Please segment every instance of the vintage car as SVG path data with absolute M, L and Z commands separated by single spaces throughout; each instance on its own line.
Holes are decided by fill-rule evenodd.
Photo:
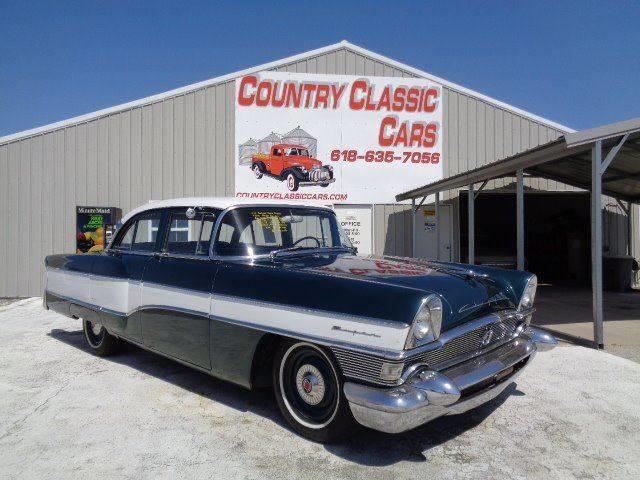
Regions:
M 550 348 L 556 343 L 553 337 L 530 325 L 536 288 L 536 275 L 519 271 L 401 258 L 358 256 L 342 231 L 333 210 L 323 206 L 257 203 L 223 198 L 189 198 L 153 202 L 129 212 L 110 244 L 101 254 L 67 254 L 46 256 L 44 307 L 82 321 L 87 347 L 98 355 L 108 355 L 124 340 L 207 373 L 248 388 L 272 386 L 282 415 L 297 432 L 315 441 L 331 442 L 352 432 L 357 423 L 386 433 L 404 432 L 440 416 L 465 412 L 498 396 L 530 362 L 536 351 Z
M 275 144 L 268 154 L 256 154 L 252 156 L 251 168 L 256 178 L 260 179 L 265 175 L 285 182 L 289 191 L 297 191 L 300 186 L 312 186 L 317 185 L 325 187 L 334 182 L 333 167 L 329 166 L 323 166 L 321 161 L 311 157 L 307 148 L 300 145 L 290 144 Z

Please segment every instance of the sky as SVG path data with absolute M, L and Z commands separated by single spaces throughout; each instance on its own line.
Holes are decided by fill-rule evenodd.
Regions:
M 562 1 L 393 1 L 237 2 L 100 1 L 0 1 L 0 136 L 6 135 L 105 108 L 345 40 L 577 130 L 640 116 L 640 1 Z

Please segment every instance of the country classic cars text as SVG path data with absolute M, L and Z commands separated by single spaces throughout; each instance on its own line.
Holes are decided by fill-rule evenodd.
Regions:
M 259 75 L 247 75 L 240 80 L 237 95 L 238 105 L 242 107 L 263 107 L 303 109 L 322 109 L 337 110 L 345 100 L 350 110 L 355 111 L 388 112 L 392 114 L 382 118 L 379 129 L 378 140 L 379 146 L 388 147 L 397 146 L 430 148 L 436 144 L 439 126 L 436 122 L 401 121 L 395 113 L 433 113 L 438 109 L 441 91 L 439 86 L 419 86 L 387 85 L 377 90 L 367 78 L 359 78 L 350 82 L 333 82 L 262 79 Z

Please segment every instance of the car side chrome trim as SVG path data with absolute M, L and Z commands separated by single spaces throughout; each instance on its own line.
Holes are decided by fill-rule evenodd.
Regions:
M 342 314 L 339 313 L 286 305 L 225 295 L 213 294 L 211 300 L 214 311 L 193 309 L 182 306 L 182 310 L 201 315 L 211 314 L 211 318 L 256 329 L 285 335 L 290 337 L 317 341 L 325 345 L 331 345 L 353 351 L 363 353 L 389 361 L 400 361 L 407 362 L 425 352 L 441 348 L 450 340 L 475 328 L 503 320 L 505 316 L 518 315 L 527 316 L 532 312 L 505 312 L 498 314 L 493 314 L 474 320 L 443 333 L 438 340 L 429 344 L 409 350 L 376 347 L 367 344 L 366 335 L 355 335 L 361 331 L 368 333 L 361 328 L 345 328 L 345 326 L 333 325 L 335 332 L 351 336 L 355 341 L 333 339 L 323 335 L 304 335 L 298 331 L 280 328 L 269 328 L 263 324 L 245 319 L 235 319 L 216 314 L 215 307 L 216 301 L 222 300 L 239 304 L 249 305 L 256 309 L 266 308 L 307 315 L 311 315 L 358 325 L 370 325 L 384 328 L 390 332 L 395 331 L 401 334 L 402 330 L 408 328 L 408 324 Z M 169 287 L 151 282 L 139 282 L 119 277 L 97 276 L 91 276 L 98 281 L 126 282 L 132 285 L 145 285 L 170 290 L 183 295 L 191 295 L 199 293 L 205 298 L 210 294 L 174 287 Z M 129 315 L 145 305 L 133 305 L 130 311 L 124 312 L 73 298 L 66 295 L 61 295 L 75 302 L 96 310 L 106 311 L 115 315 Z M 69 272 L 73 275 L 87 276 L 89 274 L 58 269 L 62 272 Z M 157 304 L 168 308 L 172 307 L 163 302 Z M 59 292 L 51 291 L 55 294 L 60 296 Z
M 174 312 L 192 316 L 195 316 L 205 318 L 211 318 L 211 316 L 207 313 L 180 307 L 173 306 L 160 304 L 154 305 L 152 304 L 148 305 L 141 306 L 132 313 L 150 310 L 162 310 Z
M 309 314 L 332 318 L 339 320 L 346 320 L 357 323 L 372 325 L 382 326 L 394 329 L 403 330 L 409 327 L 409 323 L 404 323 L 368 317 L 346 314 L 337 313 L 332 311 L 295 306 L 261 300 L 251 299 L 229 295 L 223 295 L 214 293 L 212 297 L 213 301 L 220 300 L 225 300 L 260 307 L 276 308 L 292 312 Z
M 69 302 L 89 309 L 98 312 L 104 312 L 118 317 L 129 316 L 137 312 L 154 308 L 178 312 L 186 314 L 209 318 L 213 321 L 218 321 L 239 326 L 269 333 L 273 333 L 291 338 L 314 342 L 325 346 L 342 348 L 364 353 L 383 358 L 390 356 L 394 357 L 398 353 L 387 349 L 380 349 L 357 343 L 339 340 L 317 335 L 311 335 L 291 330 L 274 327 L 250 321 L 234 319 L 222 316 L 218 316 L 202 311 L 164 304 L 157 304 L 141 305 L 125 313 L 120 311 L 113 310 L 53 292 L 49 292 Z M 344 320 L 341 316 L 335 315 L 335 320 Z M 185 293 L 191 294 L 190 290 L 184 290 Z M 256 304 L 256 308 L 262 308 L 264 307 Z M 394 326 L 397 332 L 399 327 Z M 233 299 L 236 297 L 227 297 Z M 293 309 L 294 314 L 297 311 Z
M 83 272 L 71 270 L 64 269 L 59 267 L 47 266 L 46 265 L 45 270 L 46 271 L 55 271 L 62 272 L 66 274 L 70 274 L 79 276 L 88 277 L 91 275 L 89 272 Z
M 211 319 L 225 323 L 261 331 L 299 340 L 310 342 L 329 347 L 338 347 L 382 357 L 389 354 L 391 351 L 377 349 L 367 346 L 354 344 L 319 336 L 305 334 L 275 327 L 266 326 L 251 322 L 215 316 L 211 315 Z

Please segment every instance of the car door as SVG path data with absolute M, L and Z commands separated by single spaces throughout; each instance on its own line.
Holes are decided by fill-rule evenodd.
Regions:
M 218 263 L 209 258 L 209 248 L 215 217 L 215 211 L 198 210 L 191 219 L 185 208 L 165 210 L 163 220 L 161 248 L 149 261 L 144 271 L 141 298 L 141 321 L 143 344 L 149 348 L 205 369 L 210 369 L 210 301 L 213 282 Z
M 282 148 L 274 147 L 271 157 L 271 163 L 270 172 L 274 175 L 280 175 L 284 167 L 284 149 Z
M 92 303 L 99 306 L 101 322 L 113 333 L 124 337 L 135 342 L 141 343 L 142 339 L 139 314 L 141 295 L 141 284 L 143 273 L 156 247 L 157 234 L 161 218 L 161 211 L 148 211 L 136 216 L 128 221 L 118 233 L 111 247 L 102 254 L 96 257 L 92 268 L 90 293 Z

